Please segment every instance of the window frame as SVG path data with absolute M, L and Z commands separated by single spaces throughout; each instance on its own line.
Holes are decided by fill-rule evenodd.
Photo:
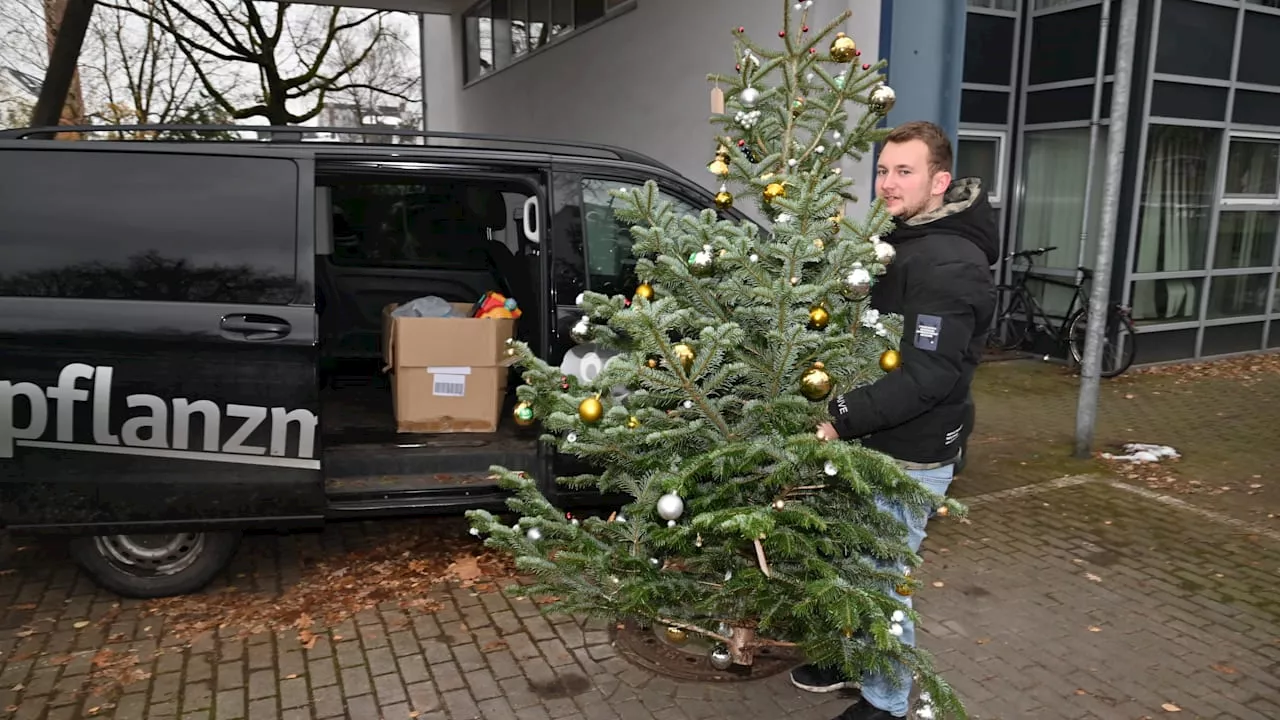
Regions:
M 957 131 L 957 139 L 955 151 L 955 161 L 959 160 L 960 142 L 965 140 L 994 141 L 997 147 L 996 152 L 996 177 L 992 186 L 986 188 L 989 202 L 994 206 L 1000 206 L 1003 201 L 1008 159 L 1008 130 L 989 130 L 962 128 Z
M 1222 191 L 1219 203 L 1223 209 L 1240 210 L 1257 209 L 1261 210 L 1272 209 L 1280 209 L 1280 162 L 1277 166 L 1276 192 L 1270 195 L 1258 194 L 1231 194 L 1226 191 L 1227 171 L 1232 144 L 1237 140 L 1248 142 L 1261 142 L 1274 144 L 1280 149 L 1280 133 L 1240 131 L 1229 131 L 1224 139 L 1224 150 L 1227 155 L 1223 168 Z
M 478 0 L 466 8 L 461 15 L 462 53 L 462 85 L 464 89 L 517 65 L 572 38 L 636 9 L 639 0 L 602 0 L 603 15 L 580 26 L 571 21 L 566 29 L 558 33 L 550 32 L 546 43 L 534 48 L 531 42 L 525 51 L 517 55 L 513 52 L 504 62 L 499 63 L 492 12 L 490 8 L 490 43 L 493 68 L 487 72 L 480 72 L 474 78 L 469 75 L 473 60 L 476 68 L 480 69 L 480 44 L 478 23 L 473 47 L 467 25 L 470 20 L 485 16 L 476 15 L 477 10 L 485 6 L 492 7 L 492 0 Z M 522 0 L 525 4 L 527 16 L 533 18 L 533 2 L 544 2 L 550 14 L 554 12 L 554 0 Z M 527 20 L 526 32 L 533 23 Z M 509 33 L 506 41 L 510 44 Z

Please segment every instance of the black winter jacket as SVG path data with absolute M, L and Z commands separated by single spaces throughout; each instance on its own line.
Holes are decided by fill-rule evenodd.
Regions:
M 962 438 L 968 435 L 970 383 L 980 358 L 994 310 L 995 292 L 990 266 L 998 259 L 999 239 L 993 211 L 977 178 L 957 179 L 947 191 L 942 208 L 895 224 L 895 229 L 884 239 L 896 249 L 896 256 L 870 292 L 871 306 L 881 312 L 903 315 L 903 335 L 900 347 L 900 366 L 873 384 L 856 389 L 829 401 L 834 427 L 842 439 L 861 439 L 864 445 L 900 460 L 916 463 L 948 463 L 956 461 Z

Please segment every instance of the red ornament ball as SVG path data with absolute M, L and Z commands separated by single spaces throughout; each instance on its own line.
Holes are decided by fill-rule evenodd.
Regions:
M 802 32 L 808 33 L 810 30 L 809 26 L 805 25 L 802 28 Z
M 739 139 L 737 143 L 739 147 L 743 147 L 746 143 L 745 139 Z
M 737 28 L 737 32 L 741 34 L 745 32 L 745 28 L 744 26 L 740 26 Z
M 855 49 L 854 53 L 855 57 L 859 57 L 862 54 L 860 49 Z
M 779 30 L 777 35 L 781 38 L 784 38 L 786 35 L 785 30 Z
M 743 69 L 742 68 L 741 64 L 736 64 L 735 66 L 735 70 L 737 71 L 741 71 Z
M 868 70 L 869 70 L 871 66 L 869 63 L 865 63 L 861 66 L 863 71 Z
M 817 49 L 812 47 L 809 49 L 810 54 L 815 54 L 817 53 Z

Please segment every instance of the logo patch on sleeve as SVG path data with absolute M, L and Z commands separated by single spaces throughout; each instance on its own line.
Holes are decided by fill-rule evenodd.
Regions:
M 914 346 L 919 349 L 929 351 L 937 351 L 939 338 L 942 327 L 942 317 L 922 314 L 917 316 L 917 322 L 914 337 Z

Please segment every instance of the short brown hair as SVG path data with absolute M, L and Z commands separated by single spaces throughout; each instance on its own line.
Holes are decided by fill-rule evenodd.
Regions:
M 952 171 L 953 159 L 952 146 L 944 130 L 936 124 L 926 121 L 911 121 L 898 126 L 886 136 L 884 143 L 902 143 L 920 139 L 927 147 L 929 152 L 930 172 Z

